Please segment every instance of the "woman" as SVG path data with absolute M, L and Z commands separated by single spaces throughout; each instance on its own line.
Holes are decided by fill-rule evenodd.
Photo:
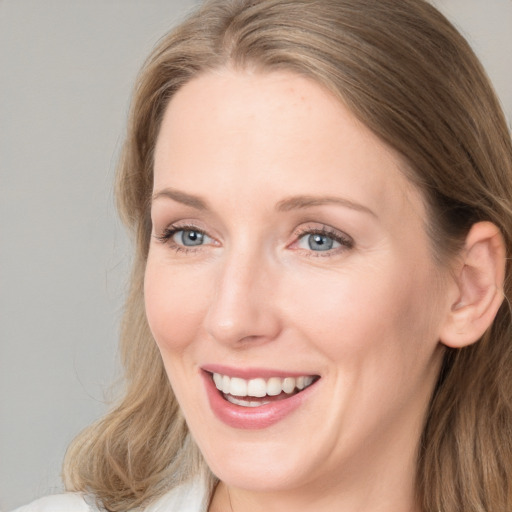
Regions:
M 126 395 L 116 410 L 81 434 L 68 451 L 65 468 L 67 487 L 76 494 L 50 498 L 21 510 L 132 510 L 249 510 L 512 511 L 511 368 L 510 268 L 507 258 L 512 242 L 512 145 L 502 112 L 482 68 L 465 41 L 441 14 L 423 0 L 263 0 L 209 1 L 161 42 L 144 67 L 135 94 L 127 139 L 117 180 L 120 213 L 136 238 L 136 256 L 121 341 L 127 381 Z

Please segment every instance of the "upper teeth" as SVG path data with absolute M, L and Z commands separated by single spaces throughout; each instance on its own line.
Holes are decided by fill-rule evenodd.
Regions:
M 213 373 L 213 378 L 216 388 L 224 393 L 241 397 L 248 396 L 258 397 L 271 396 L 276 396 L 283 392 L 290 394 L 294 392 L 295 388 L 301 390 L 312 384 L 314 377 L 312 376 L 288 377 L 284 378 L 272 377 L 267 380 L 261 378 L 257 378 L 248 380 L 235 377 L 231 377 L 217 373 Z

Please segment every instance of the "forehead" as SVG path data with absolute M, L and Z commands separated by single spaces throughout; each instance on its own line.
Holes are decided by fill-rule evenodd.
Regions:
M 284 194 L 339 194 L 350 200 L 362 202 L 370 208 L 397 215 L 401 210 L 413 207 L 416 212 L 423 212 L 421 196 L 401 172 L 402 158 L 355 118 L 337 98 L 312 80 L 289 72 L 256 73 L 247 71 L 239 72 L 227 69 L 198 76 L 179 90 L 166 109 L 156 147 L 154 188 L 175 187 L 201 195 L 239 196 L 241 205 L 262 204 L 266 200 L 279 201 Z

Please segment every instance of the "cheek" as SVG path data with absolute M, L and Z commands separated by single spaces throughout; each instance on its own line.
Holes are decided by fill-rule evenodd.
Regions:
M 422 413 L 438 370 L 436 324 L 432 319 L 437 308 L 434 294 L 427 291 L 433 286 L 427 269 L 422 275 L 422 269 L 406 269 L 402 265 L 384 263 L 373 273 L 369 267 L 362 274 L 352 273 L 320 283 L 315 294 L 301 290 L 294 317 L 302 319 L 302 331 L 307 333 L 307 337 L 328 363 L 326 371 L 341 401 L 333 409 L 333 429 L 342 424 L 356 437 L 364 425 L 392 422 L 394 417 L 403 417 L 399 413 L 413 407 Z
M 206 309 L 208 292 L 205 287 L 206 281 L 195 275 L 196 279 L 192 279 L 184 272 L 176 271 L 165 262 L 161 262 L 150 256 L 146 267 L 144 286 L 145 307 L 148 323 L 154 338 L 161 352 L 179 352 L 185 349 L 189 344 L 200 324 L 203 313 Z
M 343 365 L 354 364 L 374 358 L 375 366 L 381 365 L 384 359 L 397 361 L 405 357 L 415 360 L 419 350 L 432 350 L 436 343 L 435 327 L 432 311 L 436 307 L 434 297 L 427 291 L 432 288 L 432 277 L 426 269 L 422 275 L 422 269 L 410 268 L 385 260 L 377 267 L 366 267 L 315 280 L 302 276 L 293 283 L 293 302 L 290 301 L 290 316 L 301 322 L 303 332 L 307 332 L 307 336 L 326 357 Z

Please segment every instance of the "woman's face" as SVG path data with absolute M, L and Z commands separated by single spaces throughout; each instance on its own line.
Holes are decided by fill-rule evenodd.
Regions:
M 318 489 L 375 476 L 396 479 L 398 471 L 413 479 L 416 450 L 425 410 L 439 370 L 441 354 L 437 337 L 449 307 L 443 271 L 435 267 L 425 228 L 425 212 L 421 197 L 400 172 L 401 159 L 354 118 L 349 111 L 319 85 L 295 74 L 280 72 L 262 74 L 227 70 L 198 77 L 177 92 L 166 110 L 156 147 L 152 209 L 153 232 L 145 277 L 145 297 L 148 320 L 171 383 L 193 435 L 213 472 L 230 486 L 250 490 Z

